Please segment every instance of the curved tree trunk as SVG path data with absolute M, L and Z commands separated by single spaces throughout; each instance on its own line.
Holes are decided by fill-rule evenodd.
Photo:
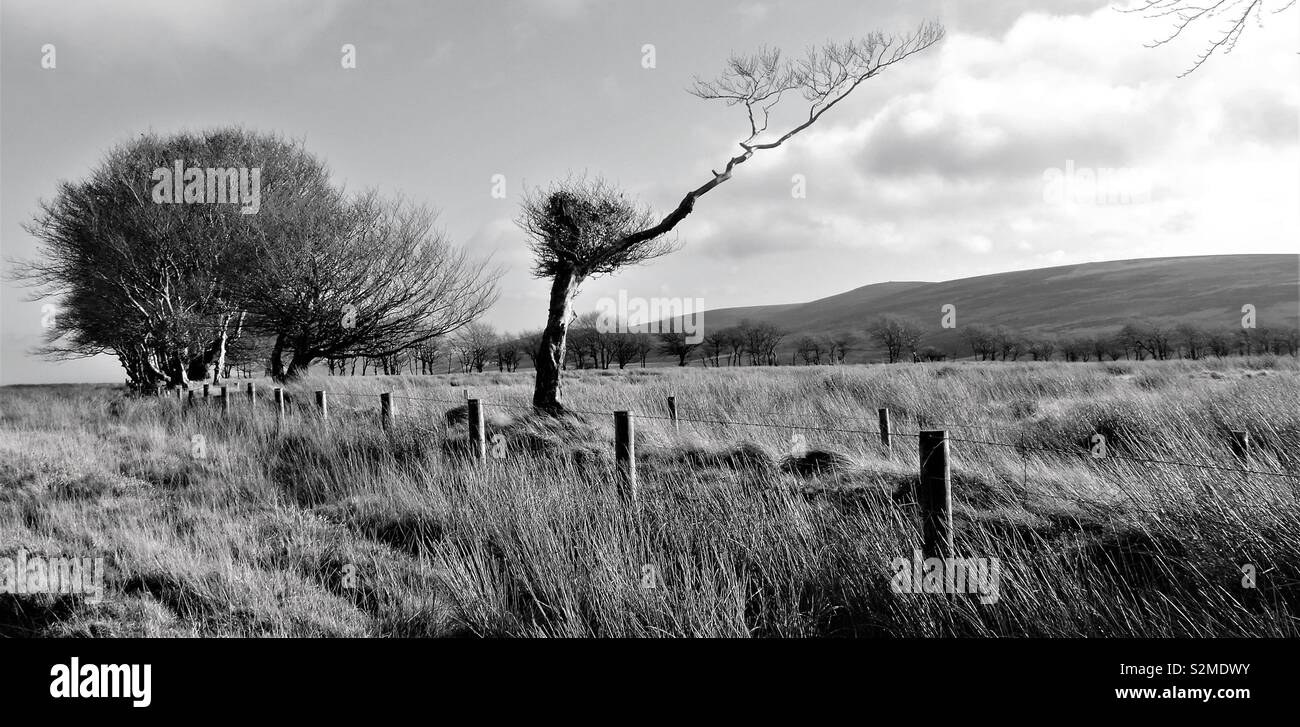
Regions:
M 560 271 L 553 279 L 548 310 L 547 324 L 542 334 L 539 347 L 534 356 L 536 373 L 533 406 L 543 412 L 554 415 L 562 411 L 560 383 L 560 372 L 564 363 L 567 334 L 573 298 L 582 279 L 572 269 Z

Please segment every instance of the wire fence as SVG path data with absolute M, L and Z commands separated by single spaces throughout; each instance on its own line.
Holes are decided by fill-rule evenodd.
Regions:
M 1274 477 L 1300 481 L 1300 473 L 1265 470 L 1243 466 L 1227 466 L 1203 462 L 1124 455 L 1110 452 L 1098 457 L 1088 446 L 1056 447 L 1025 443 L 1025 429 L 978 423 L 949 422 L 928 423 L 930 430 L 963 429 L 1008 432 L 1018 435 L 1020 442 L 1003 442 L 959 436 L 946 436 L 947 442 L 1004 448 L 1016 451 L 1024 458 L 1031 452 L 1087 458 L 1097 463 L 1113 461 L 1192 468 L 1207 471 Z M 635 419 L 697 425 L 764 428 L 779 430 L 880 437 L 880 428 L 839 427 L 787 421 L 757 421 L 701 415 L 686 416 L 679 413 L 662 414 L 636 413 Z M 474 397 L 480 406 L 525 412 L 534 410 L 533 404 L 521 397 L 510 400 L 503 397 L 490 399 Z M 471 397 L 452 398 L 386 393 L 387 397 L 394 400 L 461 406 L 466 406 Z M 341 391 L 325 391 L 325 395 L 330 399 L 366 400 L 373 401 L 380 395 Z M 615 416 L 612 410 L 581 408 L 565 405 L 566 412 L 591 416 Z M 869 417 L 858 417 L 827 412 L 826 416 L 852 421 L 870 421 Z M 891 431 L 887 432 L 889 437 L 919 438 L 920 432 Z M 776 412 L 743 412 L 749 414 L 764 414 L 768 416 L 787 416 Z M 226 392 L 226 396 L 235 396 L 235 392 Z M 363 412 L 360 407 L 352 412 Z

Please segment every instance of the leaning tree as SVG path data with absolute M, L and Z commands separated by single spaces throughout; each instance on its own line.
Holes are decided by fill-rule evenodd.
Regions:
M 684 195 L 676 207 L 656 219 L 647 207 L 636 203 L 604 180 L 575 179 L 534 190 L 526 196 L 517 223 L 527 233 L 535 259 L 534 276 L 552 281 L 546 323 L 535 359 L 536 377 L 533 404 L 540 411 L 552 414 L 562 412 L 560 378 L 574 298 L 585 279 L 657 258 L 676 249 L 676 241 L 667 237 L 694 209 L 698 199 L 731 178 L 736 168 L 758 153 L 777 148 L 814 124 L 868 79 L 938 42 L 944 34 L 941 25 L 926 22 L 911 34 L 896 37 L 875 32 L 863 38 L 809 49 L 802 58 L 788 58 L 776 49 L 762 49 L 750 55 L 732 55 L 723 73 L 711 81 L 697 79 L 689 92 L 700 98 L 743 107 L 748 119 L 748 133 L 738 143 L 740 150 L 706 181 Z M 769 129 L 774 110 L 798 96 L 805 104 L 792 122 L 779 129 Z

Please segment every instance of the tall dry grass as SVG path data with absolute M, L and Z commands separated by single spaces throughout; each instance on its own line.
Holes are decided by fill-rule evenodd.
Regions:
M 207 406 L 184 412 L 176 400 L 128 399 L 112 386 L 9 387 L 0 391 L 0 556 L 18 550 L 108 557 L 108 601 L 93 606 L 76 597 L 0 596 L 0 633 L 11 635 L 1000 636 L 1292 636 L 1300 632 L 1300 480 L 1239 472 L 1228 444 L 1231 429 L 1248 429 L 1256 446 L 1251 469 L 1300 474 L 1300 370 L 1294 358 L 1193 362 L 946 364 L 820 368 L 573 371 L 564 382 L 573 417 L 539 420 L 528 411 L 528 373 L 405 377 L 316 377 L 290 386 L 289 417 L 277 424 L 265 402 L 253 413 L 239 396 L 227 416 Z M 1000 559 L 999 599 L 991 605 L 965 595 L 894 593 L 889 562 L 918 548 L 916 439 L 901 436 L 887 455 L 873 433 L 877 407 L 891 408 L 896 432 L 945 427 L 950 432 L 958 555 Z M 640 498 L 634 508 L 619 500 L 612 460 L 612 416 L 616 408 L 639 413 Z M 478 467 L 467 459 L 461 400 L 466 389 L 487 402 L 489 436 L 500 435 L 503 456 Z M 389 433 L 377 426 L 378 392 L 396 395 L 398 422 Z M 321 424 L 311 410 L 312 390 L 331 391 L 332 420 Z M 1085 449 L 1095 431 L 1106 435 L 1113 457 L 1095 461 Z M 676 395 L 684 421 L 675 433 L 664 418 L 666 396 Z M 1134 460 L 1201 462 L 1223 471 Z M 1255 588 L 1244 587 L 1242 565 L 1254 566 Z M 192 457 L 194 435 L 202 436 L 205 457 Z

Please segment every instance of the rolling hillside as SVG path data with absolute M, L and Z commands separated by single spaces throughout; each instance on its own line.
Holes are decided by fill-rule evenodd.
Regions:
M 926 344 L 950 350 L 958 345 L 961 326 L 974 324 L 1003 325 L 1029 333 L 1081 334 L 1115 330 L 1134 318 L 1161 322 L 1192 321 L 1208 327 L 1240 326 L 1242 304 L 1252 303 L 1257 309 L 1257 327 L 1296 327 L 1300 322 L 1300 255 L 1250 254 L 1141 259 L 1080 264 L 988 275 L 941 282 L 888 282 L 873 284 L 806 303 L 711 310 L 704 313 L 705 330 L 717 330 L 745 319 L 774 323 L 788 333 L 784 348 L 788 351 L 797 337 L 850 331 L 860 335 L 878 315 L 895 314 L 915 318 L 927 328 Z M 941 307 L 947 303 L 957 306 L 957 330 L 940 328 Z

